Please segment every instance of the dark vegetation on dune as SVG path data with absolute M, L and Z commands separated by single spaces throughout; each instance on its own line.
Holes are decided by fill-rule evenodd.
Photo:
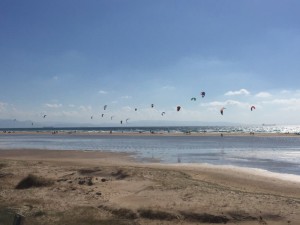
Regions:
M 36 187 L 42 187 L 51 186 L 54 182 L 52 180 L 36 176 L 32 174 L 29 174 L 29 175 L 20 181 L 15 188 L 18 189 L 26 189 Z
M 5 167 L 6 167 L 6 164 L 1 162 L 0 163 L 0 170 Z

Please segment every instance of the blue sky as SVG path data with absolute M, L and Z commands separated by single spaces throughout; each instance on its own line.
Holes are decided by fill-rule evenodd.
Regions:
M 110 116 L 115 116 L 115 122 L 128 118 L 132 121 L 149 120 L 174 121 L 233 122 L 251 124 L 271 123 L 282 124 L 300 124 L 300 75 L 300 26 L 299 1 L 257 0 L 246 1 L 234 0 L 223 1 L 217 0 L 189 0 L 185 1 L 169 0 L 104 0 L 81 0 L 21 1 L 1 0 L 0 5 L 0 118 L 22 120 L 88 123 L 99 125 L 111 122 Z M 221 107 L 227 107 L 222 117 L 219 112 Z M 206 91 L 206 98 L 201 98 L 200 91 Z M 182 106 L 181 112 L 176 112 L 176 105 Z M 256 105 L 256 110 L 250 112 L 250 105 Z M 197 102 L 190 101 L 191 97 L 197 97 Z M 103 105 L 108 105 L 107 110 L 103 110 Z M 42 118 L 41 114 L 47 114 L 46 119 Z M 166 112 L 165 116 L 161 116 L 162 111 Z M 153 103 L 155 108 L 149 107 Z

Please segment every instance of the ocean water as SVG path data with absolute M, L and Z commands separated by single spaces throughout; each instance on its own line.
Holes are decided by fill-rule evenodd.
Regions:
M 118 127 L 71 127 L 61 128 L 54 127 L 16 128 L 0 128 L 0 131 L 11 131 L 9 132 L 18 131 L 25 132 L 30 131 L 37 132 L 52 131 L 56 131 L 73 132 L 78 131 L 83 132 L 94 133 L 111 131 L 116 132 L 137 132 L 146 133 L 151 131 L 155 132 L 166 133 L 182 133 L 186 132 L 199 133 L 207 132 L 218 133 L 228 133 L 226 132 L 235 133 L 247 133 L 251 132 L 260 133 L 287 133 L 300 134 L 300 125 L 282 125 L 266 124 L 262 125 L 242 126 L 173 126 L 151 127 L 131 127 L 124 123 L 124 126 Z
M 125 130 L 121 128 L 94 128 L 66 129 L 58 128 L 65 134 L 54 135 L 43 133 L 45 131 L 49 131 L 50 128 L 44 128 L 40 130 L 35 130 L 39 135 L 23 133 L 25 134 L 0 135 L 0 149 L 13 149 L 17 148 L 32 149 L 71 150 L 102 150 L 116 152 L 126 152 L 133 153 L 137 160 L 146 161 L 149 159 L 157 159 L 164 163 L 206 163 L 216 165 L 229 165 L 252 168 L 258 168 L 273 172 L 300 175 L 300 137 L 294 136 L 279 136 L 268 137 L 251 135 L 249 136 L 226 136 L 226 132 L 255 132 L 249 128 L 243 130 L 239 127 L 196 127 L 142 128 L 126 128 Z M 223 132 L 224 136 L 219 135 L 215 136 L 194 136 L 186 135 L 176 136 L 150 135 L 142 136 L 108 135 L 70 135 L 78 130 L 91 133 L 106 132 L 110 130 L 121 132 L 137 132 L 176 133 L 189 131 L 194 132 Z M 293 133 L 298 133 L 298 131 L 294 132 L 285 127 L 284 129 L 273 128 L 278 133 L 288 132 Z M 23 131 L 33 131 L 32 129 L 22 130 Z M 269 131 L 263 131 L 266 133 L 272 133 Z M 291 128 L 295 131 L 295 127 Z

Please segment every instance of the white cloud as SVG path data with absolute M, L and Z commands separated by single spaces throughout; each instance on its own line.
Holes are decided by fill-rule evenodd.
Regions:
M 217 107 L 230 106 L 230 105 L 232 106 L 247 107 L 250 105 L 247 103 L 242 102 L 234 100 L 226 100 L 228 101 L 221 102 L 217 101 L 211 102 L 207 104 L 203 104 L 201 105 L 205 105 L 213 107 Z
M 68 105 L 70 108 L 74 108 L 76 106 L 74 104 L 70 104 Z
M 221 107 L 222 106 L 225 104 L 224 102 L 214 101 L 215 102 L 211 102 L 207 104 L 201 104 L 204 106 L 208 106 L 206 105 L 211 106 L 215 107 L 216 105 L 216 107 L 219 106 Z
M 106 94 L 108 94 L 108 92 L 103 90 L 101 90 L 97 93 L 105 95 Z
M 90 112 L 92 109 L 92 107 L 90 106 L 85 106 L 81 105 L 80 107 L 79 105 L 79 109 L 82 111 L 86 112 Z
M 0 112 L 5 110 L 7 105 L 6 103 L 0 102 Z
M 242 95 L 250 95 L 250 92 L 245 89 L 241 89 L 238 91 L 230 91 L 224 94 L 227 96 Z
M 80 114 L 76 111 L 62 111 L 62 115 L 65 116 L 70 117 L 77 116 Z
M 283 90 L 279 92 L 282 94 L 290 94 L 292 92 L 288 90 Z
M 53 80 L 58 80 L 60 78 L 57 76 L 53 76 Z
M 241 102 L 233 100 L 229 100 L 225 102 L 227 103 L 224 105 L 233 105 L 243 107 L 250 105 L 247 103 Z
M 121 110 L 128 112 L 132 111 L 132 108 L 129 106 L 125 106 L 121 108 L 123 109 Z
M 268 101 L 264 101 L 260 103 L 265 104 L 266 104 L 270 105 L 275 108 L 279 109 L 283 111 L 289 112 L 294 111 L 299 111 L 300 109 L 300 98 L 292 98 L 288 99 L 275 99 Z M 289 114 L 287 114 L 291 116 L 293 115 Z
M 269 101 L 264 101 L 261 103 L 270 104 L 286 105 L 291 105 L 296 106 L 294 105 L 300 106 L 300 99 L 294 98 L 290 98 L 292 99 L 276 99 Z
M 129 96 L 123 96 L 120 98 L 125 99 L 131 99 L 133 97 Z
M 45 106 L 49 108 L 58 108 L 62 107 L 62 104 L 52 104 L 46 103 Z
M 166 85 L 161 88 L 164 90 L 175 90 L 175 87 L 170 85 Z
M 267 92 L 259 92 L 259 93 L 255 95 L 255 97 L 262 98 L 268 98 L 273 96 L 269 93 Z

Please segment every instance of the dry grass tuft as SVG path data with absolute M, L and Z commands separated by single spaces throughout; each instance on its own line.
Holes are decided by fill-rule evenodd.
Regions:
M 101 171 L 101 169 L 97 167 L 93 168 L 86 168 L 80 169 L 79 168 L 78 173 L 82 175 L 87 175 L 97 172 Z
M 140 217 L 153 220 L 171 220 L 178 219 L 178 216 L 174 214 L 167 212 L 157 210 L 145 209 L 139 209 L 138 212 L 140 216 Z
M 26 178 L 22 179 L 15 188 L 18 189 L 26 189 L 34 187 L 43 187 L 52 185 L 54 182 L 52 180 L 40 177 L 38 177 L 32 174 L 29 174 Z
M 135 221 L 131 220 L 124 219 L 124 218 L 120 219 L 119 216 L 115 216 L 118 218 L 113 218 L 101 217 L 101 214 L 99 214 L 99 210 L 95 208 L 91 207 L 77 207 L 72 210 L 73 211 L 64 212 L 61 216 L 59 222 L 56 224 L 73 225 L 111 225 L 115 224 L 120 225 L 133 225 L 137 224 Z
M 122 170 L 120 168 L 118 171 L 114 173 L 114 172 L 110 174 L 113 176 L 118 180 L 121 180 L 127 178 L 125 177 L 129 177 L 129 175 Z
M 1 162 L 0 163 L 0 169 L 4 168 L 5 166 L 6 168 L 6 164 Z
M 217 216 L 209 214 L 203 213 L 204 214 L 199 213 L 187 212 L 181 212 L 181 214 L 184 218 L 186 220 L 194 222 L 209 223 L 215 223 L 219 224 L 221 223 L 226 224 L 229 220 L 227 217 L 223 216 Z
M 109 212 L 115 216 L 119 218 L 126 219 L 130 219 L 130 220 L 139 218 L 138 217 L 138 215 L 133 211 L 129 209 L 125 208 L 115 208 L 103 205 L 98 206 L 99 209 L 102 209 Z

